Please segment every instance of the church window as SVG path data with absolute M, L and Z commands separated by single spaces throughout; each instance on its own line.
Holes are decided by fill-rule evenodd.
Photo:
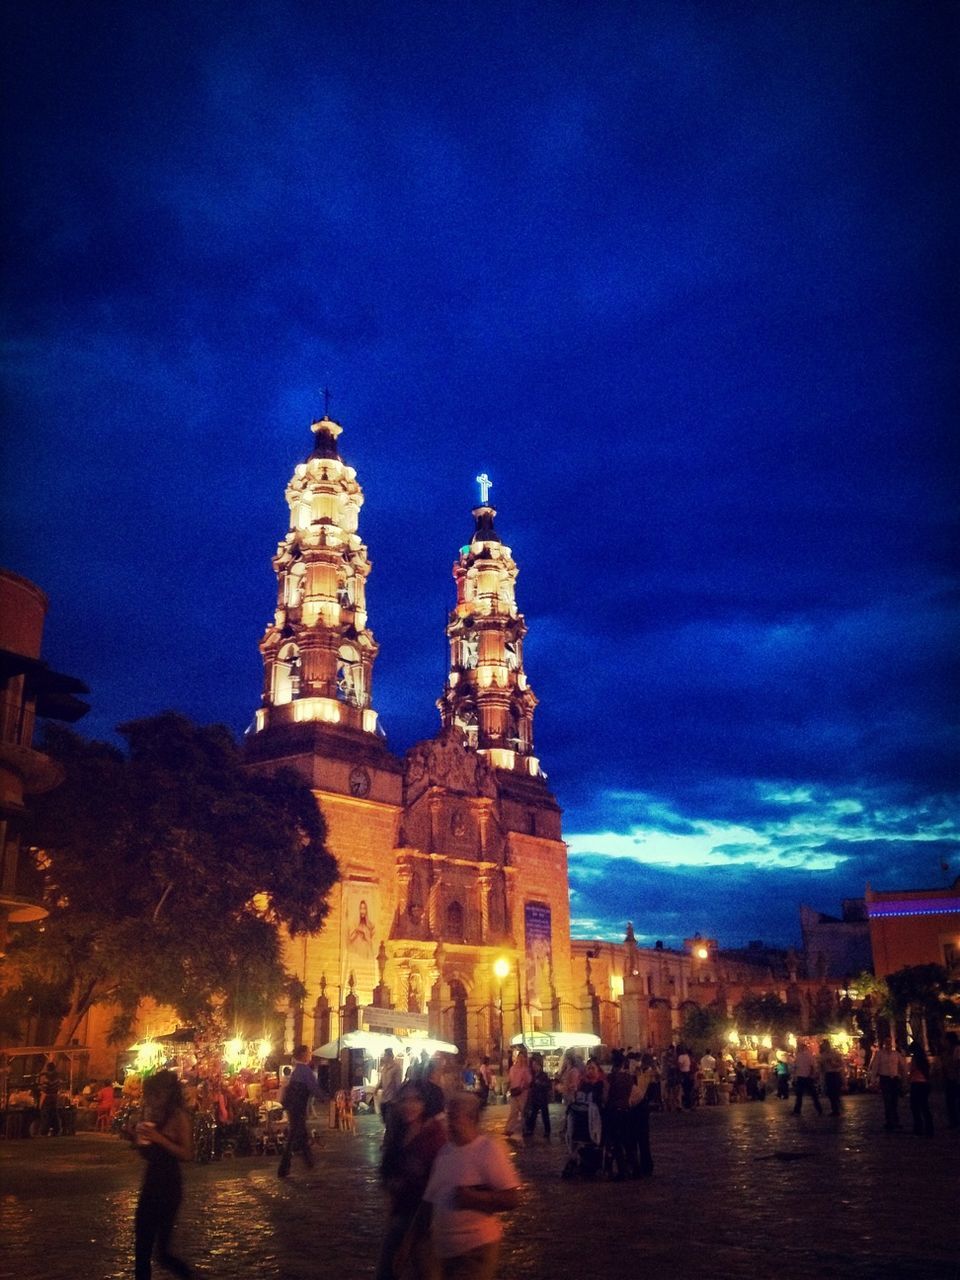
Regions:
M 273 701 L 275 705 L 284 705 L 299 696 L 301 667 L 299 651 L 295 645 L 290 644 L 283 647 L 278 654 L 273 670 Z
M 288 607 L 295 608 L 301 604 L 304 579 L 306 567 L 301 563 L 293 566 L 287 575 L 285 582 L 285 603 Z
M 505 645 L 505 657 L 508 670 L 515 671 L 519 668 L 520 663 L 519 642 L 507 642 Z
M 478 637 L 474 635 L 466 635 L 461 638 L 460 645 L 460 666 L 466 670 L 476 668 L 478 663 Z
M 338 655 L 337 684 L 337 696 L 339 700 L 353 706 L 362 706 L 362 668 L 357 650 L 349 645 L 341 645 Z
M 465 746 L 469 749 L 476 749 L 478 742 L 478 721 L 476 708 L 468 704 L 459 708 L 456 713 L 454 719 L 455 726 L 462 732 Z
M 461 904 L 454 900 L 447 907 L 445 915 L 445 936 L 447 940 L 460 942 L 464 941 L 464 913 Z

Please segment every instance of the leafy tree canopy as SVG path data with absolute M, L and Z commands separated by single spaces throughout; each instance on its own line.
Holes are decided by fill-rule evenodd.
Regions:
M 35 801 L 31 836 L 44 903 L 51 913 L 41 927 L 22 931 L 10 954 L 24 983 L 62 991 L 69 1009 L 60 1031 L 66 1043 L 93 1002 L 116 1001 L 129 1016 L 142 996 L 173 1006 L 184 1020 L 204 1022 L 218 1010 L 230 1017 L 251 1009 L 265 1015 L 291 982 L 282 964 L 282 933 L 316 932 L 327 914 L 327 896 L 337 877 L 336 862 L 326 849 L 325 823 L 308 785 L 290 769 L 260 775 L 245 770 L 240 749 L 223 726 L 197 726 L 178 713 L 165 714 L 119 726 L 128 750 L 85 739 L 62 727 L 48 727 L 44 749 L 65 765 L 66 782 Z
M 780 999 L 776 994 L 767 993 L 760 995 L 748 995 L 736 1006 L 735 1013 L 738 1025 L 741 1030 L 756 1034 L 768 1034 L 783 1033 L 796 1028 L 800 1012 L 794 1007 Z
M 696 1006 L 689 1007 L 684 1011 L 681 1032 L 681 1040 L 700 1055 L 710 1049 L 723 1048 L 735 1023 L 724 1008 L 713 1005 L 703 1008 Z

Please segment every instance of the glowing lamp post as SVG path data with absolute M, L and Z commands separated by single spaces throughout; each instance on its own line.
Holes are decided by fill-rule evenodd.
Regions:
M 501 1072 L 503 1071 L 504 1061 L 504 1034 L 503 1011 L 503 981 L 509 972 L 509 961 L 503 957 L 499 957 L 494 961 L 493 970 L 498 980 L 498 1006 L 499 1034 L 498 1053 Z

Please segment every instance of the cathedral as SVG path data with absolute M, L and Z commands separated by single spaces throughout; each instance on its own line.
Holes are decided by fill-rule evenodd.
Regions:
M 340 457 L 340 426 L 326 416 L 312 425 L 313 446 L 288 483 L 289 527 L 272 561 L 277 577 L 276 611 L 260 643 L 264 670 L 263 692 L 246 745 L 252 768 L 294 767 L 311 785 L 328 826 L 328 845 L 341 870 L 324 929 L 314 936 L 289 940 L 286 961 L 307 994 L 291 1015 L 288 1038 L 319 1045 L 349 1030 L 425 1031 L 456 1044 L 467 1055 L 495 1054 L 517 1032 L 587 1030 L 593 1021 L 573 992 L 566 848 L 561 837 L 561 813 L 540 769 L 533 738 L 534 696 L 523 665 L 525 623 L 516 601 L 517 566 L 497 531 L 485 475 L 470 537 L 454 559 L 455 600 L 448 619 L 449 670 L 437 703 L 440 725 L 437 735 L 397 757 L 386 746 L 375 707 L 373 673 L 378 650 L 368 613 L 367 582 L 371 567 L 359 530 L 363 494 L 354 469 Z

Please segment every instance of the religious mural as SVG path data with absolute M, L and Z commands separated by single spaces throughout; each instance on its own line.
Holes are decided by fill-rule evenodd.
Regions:
M 548 904 L 529 902 L 524 906 L 525 952 L 525 977 L 526 1003 L 548 1009 L 551 1001 L 552 951 L 551 912 Z
M 376 957 L 383 934 L 380 885 L 372 879 L 347 879 L 342 883 L 341 902 L 341 926 L 343 971 L 342 976 L 343 991 L 347 992 L 350 974 L 354 977 L 356 994 L 364 1000 L 368 999 L 378 980 Z

